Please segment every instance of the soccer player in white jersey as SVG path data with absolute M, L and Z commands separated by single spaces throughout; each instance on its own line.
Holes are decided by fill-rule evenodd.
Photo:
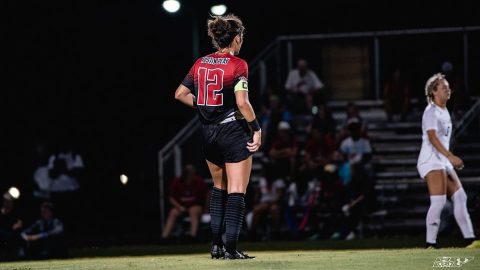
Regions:
M 450 97 L 451 92 L 448 82 L 443 74 L 437 73 L 432 76 L 427 80 L 425 88 L 425 94 L 427 98 L 428 104 L 424 112 L 422 120 L 422 145 L 417 164 L 418 171 L 421 177 L 426 180 L 430 196 L 430 206 L 426 218 L 426 248 L 437 248 L 436 240 L 440 224 L 440 217 L 448 195 L 451 199 L 454 207 L 454 216 L 456 221 L 459 226 L 468 247 L 478 247 L 480 243 L 476 240 L 470 217 L 467 208 L 467 196 L 463 188 L 455 169 L 460 170 L 464 167 L 463 161 L 449 150 L 449 144 L 452 131 L 452 125 L 450 115 L 446 107 L 446 103 Z

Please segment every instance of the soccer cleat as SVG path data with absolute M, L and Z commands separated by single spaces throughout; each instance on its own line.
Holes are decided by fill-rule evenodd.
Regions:
M 480 240 L 476 240 L 472 242 L 470 242 L 472 243 L 465 247 L 468 248 L 475 249 L 479 249 L 480 247 Z
M 225 248 L 224 246 L 216 245 L 212 245 L 211 252 L 211 258 L 214 259 L 214 258 L 216 259 L 223 258 L 225 255 Z
M 254 256 L 247 256 L 249 255 L 238 250 L 231 254 L 227 251 L 225 251 L 224 259 L 228 260 L 243 259 L 253 259 L 256 257 Z
M 425 248 L 428 249 L 438 249 L 437 244 L 435 243 L 428 243 L 427 241 Z

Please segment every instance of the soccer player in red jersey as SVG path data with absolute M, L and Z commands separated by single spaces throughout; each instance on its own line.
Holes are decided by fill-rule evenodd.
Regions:
M 175 92 L 175 98 L 186 105 L 196 109 L 201 122 L 204 139 L 203 147 L 206 161 L 214 182 L 210 204 L 211 226 L 213 238 L 211 253 L 212 258 L 239 259 L 248 259 L 255 258 L 237 250 L 237 242 L 244 218 L 245 195 L 250 176 L 252 164 L 252 154 L 258 150 L 261 144 L 261 130 L 248 97 L 248 66 L 244 59 L 237 57 L 243 42 L 244 27 L 241 20 L 232 14 L 224 16 L 215 16 L 208 20 L 208 34 L 217 51 L 198 59 Z M 225 221 L 226 243 L 222 242 L 223 225 Z

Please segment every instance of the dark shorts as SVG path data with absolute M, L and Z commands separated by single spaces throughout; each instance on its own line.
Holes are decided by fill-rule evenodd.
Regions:
M 204 150 L 205 158 L 209 161 L 217 165 L 221 166 L 225 163 L 235 163 L 247 159 L 252 153 L 247 148 L 247 142 L 252 141 L 252 135 L 249 127 L 245 120 L 236 120 L 223 124 L 203 124 Z

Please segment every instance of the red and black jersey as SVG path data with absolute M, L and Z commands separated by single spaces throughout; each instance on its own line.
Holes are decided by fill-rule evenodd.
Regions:
M 205 203 L 206 196 L 208 188 L 203 178 L 198 176 L 197 176 L 190 182 L 184 181 L 179 178 L 174 179 L 170 185 L 169 195 L 173 198 L 180 204 L 185 207 L 190 207 L 194 205 L 199 205 L 203 206 Z
M 184 86 L 190 89 L 196 98 L 197 106 L 200 118 L 202 122 L 207 124 L 220 122 L 233 112 L 238 110 L 236 103 L 234 91 L 239 90 L 248 90 L 248 66 L 245 60 L 229 54 L 221 54 L 215 53 L 199 58 L 194 64 L 182 82 Z

